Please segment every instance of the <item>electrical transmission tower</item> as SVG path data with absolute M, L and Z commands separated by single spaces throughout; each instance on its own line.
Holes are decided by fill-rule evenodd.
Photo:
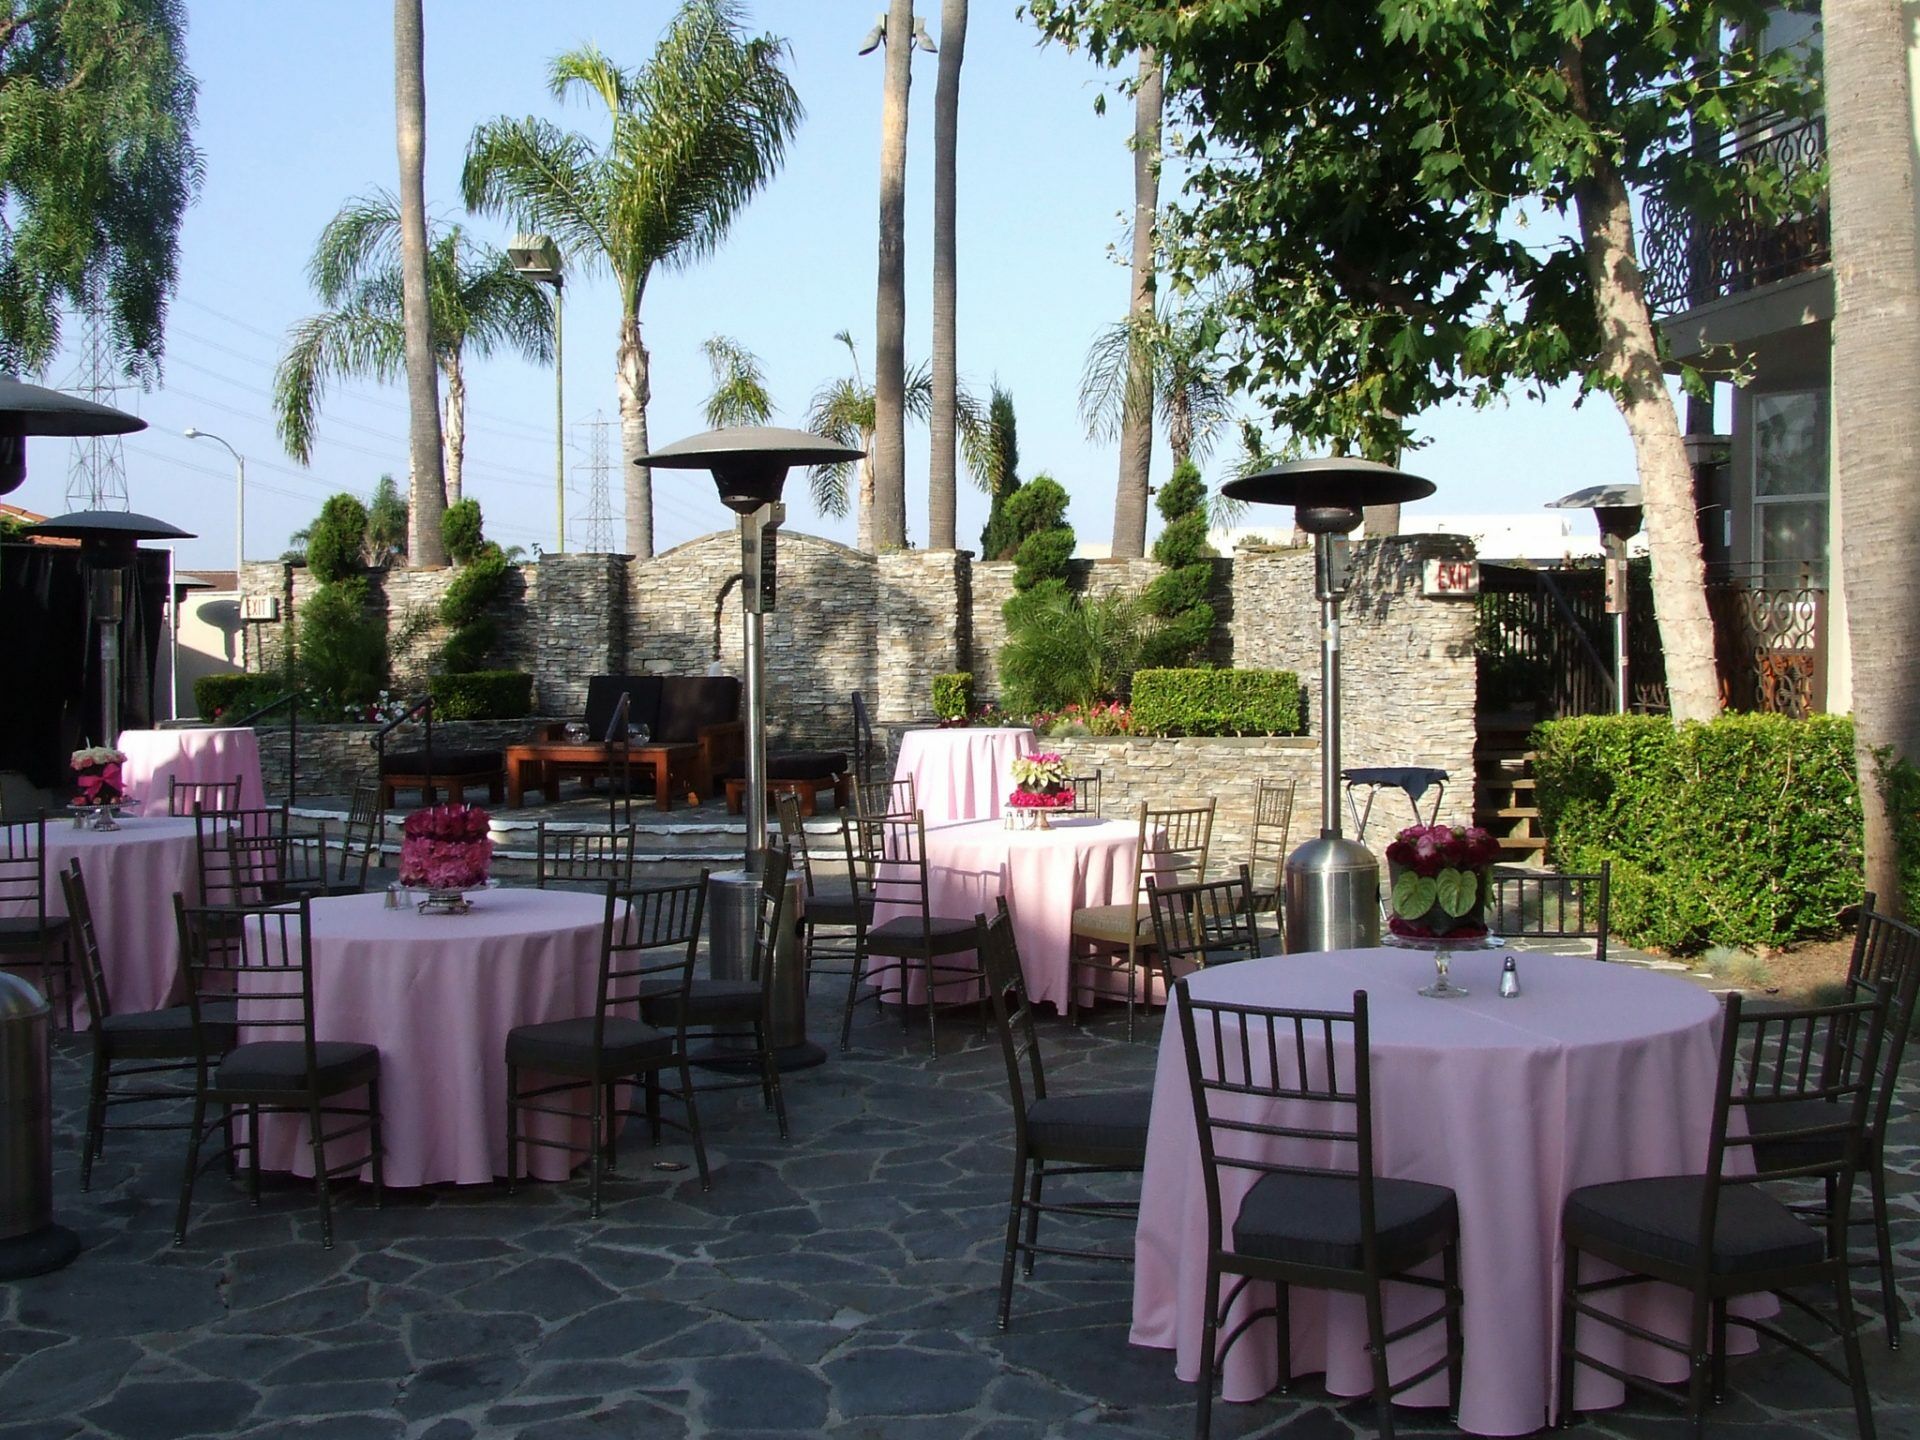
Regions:
M 598 412 L 584 427 L 588 432 L 588 459 L 586 464 L 589 480 L 587 508 L 575 534 L 581 538 L 577 548 L 584 553 L 611 553 L 614 548 L 614 519 L 611 506 L 609 478 L 611 470 L 608 446 L 609 422 Z
M 69 510 L 129 510 L 123 445 L 119 434 L 77 438 L 73 442 L 64 499 Z M 119 408 L 117 365 L 98 302 L 85 307 L 80 360 L 65 388 L 94 402 Z

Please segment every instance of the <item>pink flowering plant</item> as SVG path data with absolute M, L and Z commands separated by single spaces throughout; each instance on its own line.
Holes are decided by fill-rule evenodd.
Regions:
M 123 767 L 128 759 L 122 752 L 107 746 L 89 746 L 71 753 L 70 762 L 78 791 L 77 802 L 83 804 L 115 804 L 124 799 Z
M 404 821 L 400 871 L 401 884 L 437 891 L 459 891 L 484 884 L 488 876 L 493 845 L 489 835 L 491 817 L 487 811 L 467 805 L 443 805 L 414 812 Z
M 1401 830 L 1385 851 L 1389 866 L 1392 915 L 1388 925 L 1395 934 L 1416 937 L 1477 936 L 1487 933 L 1483 919 L 1490 868 L 1499 853 L 1499 844 L 1485 828 L 1436 825 L 1415 825 Z
M 1016 786 L 1009 798 L 1009 804 L 1020 809 L 1068 809 L 1075 803 L 1076 795 L 1068 780 L 1064 759 L 1058 753 L 1044 752 L 1014 758 L 1010 768 Z

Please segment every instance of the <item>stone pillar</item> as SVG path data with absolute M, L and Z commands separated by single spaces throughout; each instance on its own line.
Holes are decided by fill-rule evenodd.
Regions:
M 962 602 L 970 593 L 971 553 L 966 551 L 895 551 L 878 555 L 879 618 L 873 718 L 880 723 L 897 723 L 925 717 L 931 713 L 931 682 L 935 675 L 965 668 L 971 649 L 971 606 Z

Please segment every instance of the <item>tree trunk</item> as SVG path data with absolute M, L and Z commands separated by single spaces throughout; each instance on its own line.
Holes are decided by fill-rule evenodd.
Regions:
M 957 273 L 955 232 L 957 197 L 956 160 L 959 93 L 968 14 L 967 0 L 943 0 L 935 105 L 934 258 L 932 311 L 929 513 L 929 547 L 938 550 L 956 549 L 957 461 Z
M 906 542 L 904 427 L 905 415 L 905 176 L 913 18 L 913 0 L 891 0 L 888 14 L 882 120 L 876 328 L 873 543 L 877 549 L 903 548 Z
M 444 365 L 446 385 L 443 431 L 445 466 L 445 494 L 448 506 L 462 500 L 465 427 L 464 419 L 465 395 L 464 375 L 460 359 L 457 354 L 448 357 Z
M 1831 382 L 1840 582 L 1844 588 L 1852 658 L 1853 713 L 1865 833 L 1866 885 L 1888 909 L 1903 910 L 1898 858 L 1884 797 L 1877 782 L 1876 750 L 1920 764 L 1920 609 L 1913 604 L 1910 541 L 1920 530 L 1920 489 L 1913 481 L 1920 458 L 1920 245 L 1916 245 L 1912 112 L 1902 7 L 1891 0 L 1829 0 L 1823 9 L 1835 311 L 1832 327 Z
M 872 455 L 872 443 L 870 435 L 866 441 L 869 454 L 857 463 L 856 528 L 856 548 L 864 553 L 874 553 L 874 524 L 875 470 Z
M 1711 618 L 1705 598 L 1704 571 L 1692 475 L 1675 408 L 1666 385 L 1636 254 L 1630 198 L 1618 171 L 1600 159 L 1589 179 L 1577 187 L 1575 195 L 1585 257 L 1601 334 L 1599 363 L 1633 439 L 1649 544 L 1653 600 L 1665 661 L 1670 706 L 1674 723 L 1714 718 L 1720 707 Z M 1587 114 L 1583 60 L 1577 47 L 1571 47 L 1565 68 L 1575 113 Z
M 444 566 L 448 559 L 440 531 L 446 500 L 435 358 L 431 340 L 427 275 L 427 234 L 424 189 L 425 111 L 422 0 L 395 0 L 394 24 L 396 125 L 399 177 L 404 326 L 410 424 L 411 474 L 409 516 L 409 563 L 418 567 Z
M 1160 56 L 1150 49 L 1140 54 L 1133 143 L 1134 194 L 1130 310 L 1136 324 L 1152 317 L 1155 289 L 1154 237 L 1161 138 L 1162 80 Z M 1150 357 L 1137 341 L 1137 329 L 1129 345 L 1128 374 L 1123 400 L 1119 463 L 1111 551 L 1114 557 L 1138 558 L 1145 554 L 1153 416 L 1153 389 Z
M 622 316 L 616 359 L 622 442 L 622 471 L 624 478 L 626 551 L 638 559 L 652 558 L 654 552 L 650 468 L 634 464 L 635 458 L 649 452 L 646 409 L 650 399 L 649 363 L 637 315 L 631 311 Z

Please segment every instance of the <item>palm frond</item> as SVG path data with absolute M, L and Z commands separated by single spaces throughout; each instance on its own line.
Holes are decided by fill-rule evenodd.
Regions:
M 703 342 L 702 347 L 713 377 L 714 387 L 705 404 L 704 413 L 707 423 L 714 428 L 736 425 L 760 425 L 769 422 L 774 411 L 761 364 L 751 351 L 730 337 L 715 335 Z
M 502 118 L 480 124 L 471 137 L 461 176 L 464 203 L 477 213 L 508 216 L 526 228 L 551 234 L 572 263 L 586 269 L 613 262 L 614 249 L 608 230 L 608 209 L 601 163 L 587 140 L 545 121 L 532 118 L 514 120 Z
M 483 358 L 503 349 L 513 350 L 537 364 L 552 364 L 554 348 L 555 301 L 544 286 L 518 273 L 504 254 L 485 246 L 472 251 L 459 274 L 457 304 L 465 319 L 464 342 Z
M 386 189 L 379 189 L 348 200 L 323 229 L 308 264 L 308 278 L 323 305 L 339 307 L 351 291 L 377 270 L 397 267 L 399 259 L 400 223 L 397 199 Z
M 1152 359 L 1154 322 L 1150 315 L 1137 315 L 1103 328 L 1091 343 L 1083 369 L 1079 395 L 1079 410 L 1089 438 L 1101 443 L 1117 439 L 1125 413 L 1152 403 L 1154 384 Z M 1148 360 L 1146 367 L 1135 367 L 1135 358 Z
M 628 80 L 622 71 L 590 41 L 575 49 L 554 57 L 549 63 L 548 89 L 556 100 L 566 100 L 573 90 L 580 88 L 591 90 L 600 98 L 611 116 L 617 116 L 626 110 L 628 103 Z
M 291 332 L 288 350 L 275 371 L 273 400 L 277 433 L 289 454 L 304 464 L 310 462 L 319 404 L 330 381 L 348 377 L 370 377 L 388 382 L 405 372 L 405 335 L 397 316 L 356 309 L 329 311 L 298 323 Z

